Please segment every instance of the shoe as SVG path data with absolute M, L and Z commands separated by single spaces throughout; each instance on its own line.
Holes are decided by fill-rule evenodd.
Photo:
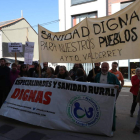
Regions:
M 134 130 L 133 128 L 133 133 L 136 134 L 138 133 L 140 129 L 138 128 L 140 127 L 135 126 Z
M 130 113 L 130 117 L 133 117 L 133 113 Z

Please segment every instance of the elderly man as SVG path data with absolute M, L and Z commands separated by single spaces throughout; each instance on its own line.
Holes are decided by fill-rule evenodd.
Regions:
M 114 84 L 115 85 L 115 89 L 116 87 L 119 91 L 121 87 L 120 84 L 120 82 L 119 81 L 115 75 L 109 72 L 109 64 L 107 62 L 103 62 L 105 63 L 102 63 L 101 68 L 101 72 L 96 75 L 95 78 L 95 82 L 100 83 L 110 84 Z
M 97 83 L 112 84 L 113 84 L 116 89 L 117 87 L 118 92 L 119 92 L 121 88 L 120 83 L 116 76 L 113 74 L 109 72 L 109 64 L 107 62 L 103 62 L 101 66 L 101 73 L 98 73 L 95 77 L 95 82 Z M 115 115 L 116 111 L 114 108 L 113 126 L 112 129 L 114 132 L 116 128 L 115 129 L 116 125 L 115 127 L 116 122 Z

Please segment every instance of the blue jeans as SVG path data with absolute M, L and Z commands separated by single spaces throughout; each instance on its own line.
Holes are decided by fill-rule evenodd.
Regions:
M 136 126 L 139 127 L 140 130 L 140 105 L 139 107 L 138 115 L 137 119 Z

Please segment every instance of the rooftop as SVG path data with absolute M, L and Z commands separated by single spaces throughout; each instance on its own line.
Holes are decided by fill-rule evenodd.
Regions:
M 3 26 L 9 25 L 22 19 L 23 19 L 25 18 L 21 18 L 17 19 L 11 20 L 0 22 L 0 28 L 5 27 Z

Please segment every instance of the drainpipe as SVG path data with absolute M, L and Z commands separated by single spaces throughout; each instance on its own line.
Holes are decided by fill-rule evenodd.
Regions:
M 130 59 L 128 59 L 128 78 L 130 81 Z
M 108 16 L 108 0 L 106 0 L 106 16 Z
M 64 12 L 65 24 L 65 32 L 66 30 L 66 0 L 64 0 Z
M 3 55 L 2 54 L 2 32 L 0 27 L 0 57 L 1 59 Z

